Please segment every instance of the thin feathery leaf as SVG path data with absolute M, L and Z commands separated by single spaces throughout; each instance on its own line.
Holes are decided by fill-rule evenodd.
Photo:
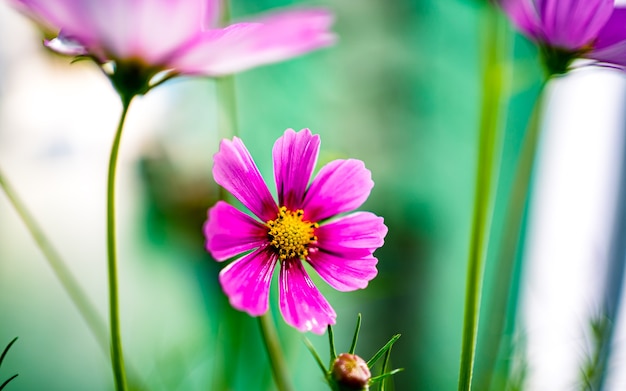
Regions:
M 334 360 L 335 360 L 337 356 L 336 351 L 334 337 L 334 333 L 331 325 L 329 325 L 328 327 L 328 331 L 330 350 L 330 359 L 331 365 Z
M 8 386 L 9 382 L 10 382 L 18 376 L 18 374 L 16 374 L 14 375 L 8 379 L 3 383 L 0 386 L 0 391 L 2 391 L 7 384 Z
M 303 336 L 303 341 L 307 348 L 311 353 L 316 361 L 318 365 L 326 377 L 327 371 L 322 361 L 311 342 L 310 342 L 308 338 L 304 337 Z
M 89 61 L 94 59 L 90 56 L 84 55 L 78 55 L 71 60 L 70 63 L 71 64 L 77 63 L 83 61 Z
M 0 366 L 1 366 L 4 359 L 9 350 L 13 344 L 17 341 L 18 337 L 15 337 L 6 347 L 0 356 Z
M 388 366 L 389 364 L 392 347 L 390 346 L 385 355 L 383 361 L 381 373 L 384 374 L 387 372 Z M 380 387 L 380 391 L 385 391 L 387 381 L 386 379 L 381 382 Z
M 393 344 L 400 338 L 401 334 L 397 334 L 392 337 L 393 338 L 379 350 L 367 363 L 368 367 L 372 367 L 388 349 L 390 349 Z
M 385 379 L 398 373 L 404 371 L 404 368 L 398 368 L 386 373 L 382 374 L 378 376 L 372 377 L 370 380 L 370 384 L 373 384 L 384 379 Z
M 349 352 L 350 354 L 354 354 L 356 348 L 358 337 L 360 330 L 362 317 L 360 313 L 359 312 L 357 319 L 356 327 L 355 330 L 353 338 Z

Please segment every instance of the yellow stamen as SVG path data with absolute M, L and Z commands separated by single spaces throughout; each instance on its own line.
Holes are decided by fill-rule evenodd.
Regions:
M 308 246 L 318 240 L 313 231 L 320 226 L 316 223 L 303 220 L 303 210 L 290 211 L 284 206 L 279 209 L 277 218 L 266 223 L 268 229 L 268 235 L 271 245 L 278 250 L 279 258 L 282 260 L 297 258 L 304 259 L 309 253 Z

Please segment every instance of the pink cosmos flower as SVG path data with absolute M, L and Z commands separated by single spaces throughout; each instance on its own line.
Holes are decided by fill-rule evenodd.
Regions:
M 213 174 L 216 182 L 235 196 L 256 218 L 251 217 L 221 200 L 208 211 L 208 220 L 205 224 L 206 248 L 219 262 L 234 257 L 239 257 L 220 272 L 220 282 L 232 306 L 253 316 L 259 316 L 267 311 L 271 278 L 276 265 L 280 265 L 279 286 L 279 309 L 287 323 L 300 330 L 322 334 L 327 326 L 335 323 L 336 314 L 308 276 L 304 263 L 308 263 L 326 282 L 339 291 L 348 291 L 364 288 L 377 273 L 374 251 L 382 245 L 387 231 L 382 218 L 368 212 L 354 212 L 342 215 L 359 207 L 368 197 L 373 185 L 370 171 L 366 169 L 362 161 L 352 159 L 332 161 L 323 167 L 309 185 L 310 179 L 318 156 L 320 138 L 306 129 L 296 132 L 289 128 L 276 142 L 273 149 L 274 173 L 278 196 L 278 204 L 273 198 L 250 154 L 239 138 L 222 141 L 219 152 L 214 156 Z
M 332 44 L 336 38 L 329 30 L 333 17 L 328 11 L 319 8 L 287 10 L 263 17 L 251 22 L 233 24 L 226 27 L 218 26 L 220 0 L 9 0 L 17 7 L 30 17 L 48 29 L 60 33 L 57 38 L 47 42 L 47 46 L 63 54 L 74 55 L 87 55 L 102 63 L 113 60 L 116 64 L 137 63 L 155 72 L 169 70 L 185 74 L 219 76 L 286 59 Z
M 570 62 L 575 58 L 582 57 L 595 60 L 599 62 L 620 67 L 626 67 L 626 8 L 615 7 L 614 0 L 502 0 L 502 7 L 517 28 L 532 40 L 538 43 L 544 50 L 544 55 L 553 56 L 546 59 L 548 67 L 552 66 L 556 72 L 565 71 Z

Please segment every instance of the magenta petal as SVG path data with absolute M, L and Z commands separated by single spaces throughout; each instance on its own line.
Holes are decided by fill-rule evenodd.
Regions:
M 539 20 L 539 13 L 536 7 L 535 1 L 529 0 L 502 0 L 501 2 L 503 10 L 508 16 L 519 31 L 536 41 L 541 40 L 542 33 Z
M 231 263 L 220 272 L 219 279 L 225 293 L 228 297 L 231 305 L 238 310 L 244 311 L 253 316 L 258 316 L 263 314 L 267 311 L 268 305 L 268 298 L 272 274 L 276 264 L 276 258 L 271 256 L 271 253 L 264 249 L 259 249 Z
M 63 34 L 59 34 L 56 38 L 49 40 L 44 40 L 44 45 L 53 51 L 62 55 L 72 56 L 87 55 L 88 51 L 84 46 L 75 40 L 71 38 L 67 37 Z
M 218 201 L 209 211 L 209 216 L 204 226 L 204 232 L 206 239 L 206 248 L 216 260 L 221 261 L 262 246 L 267 243 L 267 228 L 262 224 L 223 201 Z
M 183 46 L 199 34 L 209 21 L 213 21 L 216 17 L 213 1 L 201 0 L 186 0 L 182 2 L 178 0 L 122 0 L 110 1 L 106 4 L 93 11 L 104 15 L 106 11 L 111 16 L 107 19 L 103 16 L 98 19 L 103 36 L 107 36 L 107 47 L 116 57 L 127 58 L 139 58 L 153 65 L 169 68 L 171 57 Z M 112 6 L 115 2 L 120 4 L 116 7 Z
M 348 159 L 350 160 L 335 160 L 325 165 L 319 172 L 306 193 L 303 208 L 305 212 L 305 218 L 309 221 L 318 222 L 340 213 L 351 211 L 362 205 L 368 197 L 374 184 L 371 178 L 371 173 L 360 160 Z
M 297 133 L 291 129 L 287 129 L 282 137 L 279 138 L 274 145 L 273 149 L 274 171 L 278 194 L 279 205 L 284 206 L 291 210 L 301 209 L 305 192 L 317 160 L 320 143 L 320 139 L 319 135 L 312 135 L 309 129 L 304 129 Z
M 280 274 L 280 309 L 283 316 L 288 324 L 303 332 L 307 331 L 311 331 L 318 334 L 323 334 L 328 326 L 335 324 L 336 316 L 335 312 L 310 279 L 300 260 L 293 259 L 282 262 Z
M 231 193 L 258 217 L 265 222 L 277 217 L 278 209 L 257 167 L 241 139 L 234 137 L 233 141 L 227 140 L 223 140 L 220 145 L 220 150 L 215 154 L 214 159 L 213 175 L 216 182 Z
M 594 45 L 594 50 L 586 56 L 588 57 L 603 62 L 619 65 L 626 67 L 626 8 L 620 7 L 616 7 L 611 16 L 607 22 L 599 33 Z
M 53 31 L 63 30 L 74 39 L 84 45 L 89 45 L 96 41 L 99 33 L 92 28 L 93 21 L 89 12 L 85 7 L 85 0 L 66 0 L 59 2 L 44 0 L 10 0 L 11 3 L 19 10 L 38 23 Z
M 592 43 L 600 30 L 611 14 L 614 0 L 502 0 L 502 7 L 517 28 L 532 39 L 548 45 L 574 51 Z
M 540 15 L 545 37 L 550 45 L 574 50 L 579 49 L 593 41 L 612 13 L 614 5 L 614 0 L 535 0 L 540 8 Z
M 355 259 L 347 258 L 320 250 L 320 251 L 311 252 L 309 256 L 309 262 L 319 275 L 332 287 L 340 291 L 350 291 L 367 287 L 369 281 L 373 279 L 377 274 L 376 264 L 378 262 L 376 258 L 370 255 L 363 258 Z
M 218 76 L 229 74 L 249 69 L 253 67 L 285 60 L 334 43 L 335 37 L 329 29 L 333 21 L 333 16 L 329 11 L 322 9 L 301 9 L 280 12 L 255 21 L 250 23 L 238 23 L 221 30 L 206 31 L 201 39 L 195 40 L 180 57 L 175 59 L 176 67 L 188 73 Z
M 315 233 L 318 239 L 317 247 L 327 252 L 334 253 L 341 253 L 345 256 L 350 253 L 360 257 L 364 254 L 372 255 L 373 251 L 382 246 L 384 242 L 384 238 L 388 231 L 383 219 L 369 212 L 355 212 L 323 225 L 318 228 Z M 353 250 L 365 250 L 359 252 Z

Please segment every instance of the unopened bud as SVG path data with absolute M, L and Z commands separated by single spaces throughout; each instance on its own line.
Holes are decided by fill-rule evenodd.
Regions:
M 347 353 L 342 353 L 334 360 L 332 367 L 332 375 L 334 379 L 341 388 L 347 390 L 368 390 L 368 384 L 371 377 L 371 373 L 365 361 L 359 357 L 359 356 Z

